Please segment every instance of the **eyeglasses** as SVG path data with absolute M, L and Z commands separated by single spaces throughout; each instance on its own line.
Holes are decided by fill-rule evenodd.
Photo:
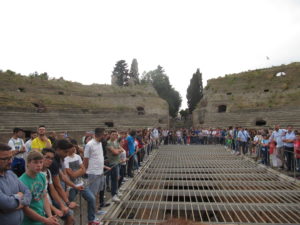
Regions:
M 7 157 L 3 158 L 0 158 L 0 160 L 5 161 L 9 161 L 14 157 Z

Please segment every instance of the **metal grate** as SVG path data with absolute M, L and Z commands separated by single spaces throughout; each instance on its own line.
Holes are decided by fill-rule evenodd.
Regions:
M 181 218 L 215 224 L 300 224 L 300 187 L 293 182 L 267 170 L 262 166 L 258 166 L 252 162 L 230 154 L 219 146 L 165 146 L 157 151 L 145 167 L 142 172 L 134 181 L 131 189 L 120 204 L 103 219 L 107 224 L 154 224 L 170 218 Z

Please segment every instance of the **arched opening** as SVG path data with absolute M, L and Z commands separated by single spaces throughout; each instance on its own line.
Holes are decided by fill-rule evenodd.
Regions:
M 144 115 L 145 113 L 144 107 L 139 106 L 135 109 L 137 109 L 138 115 Z
M 16 90 L 19 92 L 25 92 L 25 88 L 20 87 Z
M 158 123 L 162 124 L 163 123 L 163 119 L 158 119 Z
M 227 106 L 225 105 L 219 105 L 218 108 L 218 112 L 221 113 L 226 112 Z
M 258 126 L 264 126 L 268 123 L 264 120 L 256 120 L 256 121 L 255 125 Z
M 112 122 L 105 122 L 104 124 L 108 127 L 114 127 L 114 123 Z

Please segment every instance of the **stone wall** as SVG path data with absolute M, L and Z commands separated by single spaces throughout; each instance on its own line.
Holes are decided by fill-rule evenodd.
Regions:
M 226 76 L 221 78 L 209 80 L 204 92 L 204 97 L 198 104 L 193 113 L 193 126 L 208 127 L 227 127 L 233 125 L 239 125 L 250 128 L 271 127 L 276 124 L 284 126 L 291 124 L 300 129 L 300 63 L 292 63 L 292 64 L 264 69 L 245 72 Z
M 31 78 L 19 75 L 11 75 L 0 72 L 0 140 L 6 140 L 11 134 L 13 127 L 20 127 L 29 130 L 35 129 L 39 124 L 45 124 L 49 131 L 65 131 L 76 134 L 91 130 L 97 127 L 103 127 L 109 129 L 116 129 L 145 128 L 157 126 L 166 127 L 169 125 L 168 106 L 167 102 L 160 98 L 152 87 L 139 85 L 130 87 L 119 87 L 108 85 L 83 85 L 78 83 L 61 80 L 43 80 L 39 78 Z

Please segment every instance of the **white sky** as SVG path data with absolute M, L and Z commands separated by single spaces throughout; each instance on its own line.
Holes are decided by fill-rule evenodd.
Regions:
M 204 85 L 207 79 L 248 70 L 300 61 L 300 0 L 294 0 L 116 0 L 53 0 L 49 1 L 39 0 L 0 0 L 0 70 L 10 69 L 22 74 L 28 74 L 34 72 L 47 72 L 52 77 L 58 78 L 62 76 L 67 80 L 77 81 L 85 84 L 98 83 L 106 83 L 110 85 L 111 73 L 116 62 L 121 59 L 126 60 L 130 69 L 132 58 L 138 59 L 140 73 L 154 69 L 159 65 L 163 66 L 173 86 L 181 93 L 183 100 L 182 108 L 186 107 L 186 90 L 193 73 L 199 68 L 203 75 Z M 267 55 L 271 60 L 265 59 Z

